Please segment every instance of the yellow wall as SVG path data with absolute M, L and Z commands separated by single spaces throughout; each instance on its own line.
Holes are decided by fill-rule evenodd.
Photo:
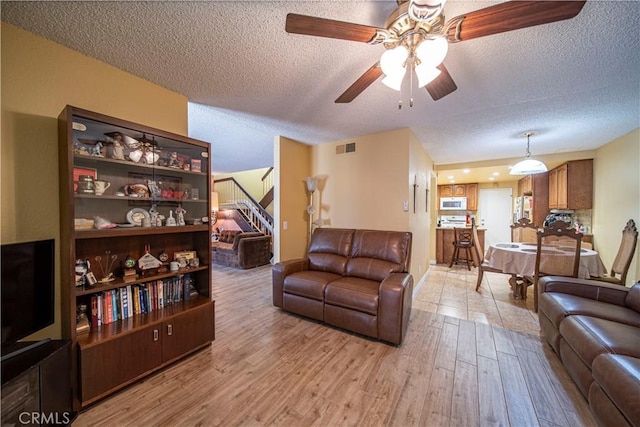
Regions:
M 58 191 L 57 117 L 67 104 L 91 110 L 180 134 L 187 135 L 187 98 L 168 90 L 2 22 L 1 46 L 2 136 L 1 153 L 1 201 L 0 214 L 2 243 L 55 238 L 57 252 L 60 248 Z M 60 281 L 59 252 L 56 256 L 56 319 L 54 324 L 31 338 L 36 339 L 47 337 L 60 338 Z
M 640 226 L 640 128 L 636 130 L 609 143 L 597 150 L 594 162 L 594 208 L 592 214 L 592 223 L 595 245 L 608 270 L 610 269 L 620 244 L 621 232 L 628 220 L 633 219 L 639 228 Z M 630 267 L 627 279 L 627 287 L 634 281 L 640 280 L 640 249 L 636 247 L 635 256 Z
M 308 217 L 306 210 L 309 200 L 304 179 L 311 175 L 311 147 L 302 143 L 283 137 L 276 137 L 274 142 L 274 167 L 275 171 L 274 216 L 275 229 L 274 238 L 274 262 L 304 257 L 308 246 Z
M 432 217 L 427 210 L 427 197 L 426 190 L 430 185 L 430 180 L 433 173 L 433 162 L 426 152 L 413 132 L 409 132 L 409 167 L 410 201 L 409 230 L 413 235 L 411 270 L 417 283 L 424 273 L 428 270 L 430 255 L 436 253 L 431 251 L 431 240 L 435 241 L 435 230 L 432 226 Z M 414 183 L 418 185 L 415 189 L 415 214 L 413 209 L 414 203 Z M 437 196 L 430 191 L 428 198 L 432 199 Z

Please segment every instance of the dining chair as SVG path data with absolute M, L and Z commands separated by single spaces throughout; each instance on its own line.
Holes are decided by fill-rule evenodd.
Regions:
M 622 231 L 622 239 L 609 276 L 599 277 L 593 277 L 590 279 L 626 286 L 626 276 L 635 252 L 638 238 L 638 231 L 634 221 L 630 219 Z M 615 276 L 619 274 L 619 278 Z
M 545 228 L 537 232 L 537 241 L 535 267 L 533 282 L 534 288 L 534 311 L 538 312 L 538 281 L 541 276 L 550 275 L 573 277 L 577 278 L 579 273 L 581 244 L 583 234 L 575 232 L 575 229 L 563 221 L 557 221 L 550 224 Z M 545 249 L 543 245 L 548 243 L 547 238 L 553 241 L 561 240 L 565 245 L 567 241 L 571 241 L 576 246 L 556 246 L 561 249 L 568 255 L 573 253 L 573 264 L 565 262 L 567 260 L 563 255 L 559 255 L 557 251 L 552 251 Z M 547 256 L 548 261 L 544 267 L 546 271 L 542 271 L 541 266 L 541 261 L 543 256 Z M 554 255 L 558 262 L 553 262 Z
M 474 262 L 471 251 L 474 243 L 472 237 L 472 230 L 465 228 L 460 228 L 454 227 L 454 242 L 453 240 L 454 250 L 449 265 L 450 268 L 459 262 L 465 262 L 469 271 L 471 270 L 470 266 Z M 465 258 L 462 258 L 460 253 L 462 250 L 465 254 Z
M 527 218 L 522 218 L 510 226 L 511 230 L 511 241 L 521 243 L 536 243 L 536 233 L 539 227 L 534 224 Z
M 481 285 L 483 278 L 485 272 L 495 272 L 502 273 L 501 269 L 497 269 L 489 266 L 484 260 L 484 249 L 480 243 L 478 236 L 477 227 L 473 218 L 472 220 L 471 232 L 472 236 L 472 254 L 474 263 L 478 269 L 478 277 L 476 287 L 476 291 L 478 291 Z

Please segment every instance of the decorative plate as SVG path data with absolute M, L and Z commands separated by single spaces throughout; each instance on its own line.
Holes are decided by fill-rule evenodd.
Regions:
M 129 223 L 138 226 L 142 226 L 142 222 L 144 218 L 150 220 L 150 216 L 149 212 L 143 209 L 139 208 L 133 208 L 127 212 L 126 216 Z

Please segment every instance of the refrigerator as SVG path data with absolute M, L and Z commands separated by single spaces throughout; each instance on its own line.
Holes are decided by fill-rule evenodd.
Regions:
M 517 222 L 520 218 L 527 218 L 533 221 L 533 196 L 519 196 L 514 199 L 514 204 L 513 223 Z

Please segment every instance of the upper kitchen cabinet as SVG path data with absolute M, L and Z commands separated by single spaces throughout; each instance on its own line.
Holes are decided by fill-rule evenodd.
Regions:
M 467 210 L 474 211 L 478 210 L 478 184 L 476 183 L 466 184 L 467 209 Z
M 583 159 L 585 160 L 569 161 L 553 169 L 549 173 L 549 209 L 591 209 L 593 200 L 593 159 Z
M 521 196 L 529 196 L 533 195 L 533 184 L 532 186 L 533 180 L 532 175 L 528 175 L 521 178 L 518 182 L 518 195 Z
M 529 219 L 536 225 L 542 226 L 548 214 L 549 208 L 549 201 L 550 175 L 547 173 L 537 173 L 539 174 L 527 175 L 525 176 L 518 181 L 518 192 L 519 196 L 532 196 L 533 217 Z
M 466 184 L 449 184 L 447 185 L 439 185 L 438 187 L 439 197 L 463 197 L 467 196 L 466 191 Z

